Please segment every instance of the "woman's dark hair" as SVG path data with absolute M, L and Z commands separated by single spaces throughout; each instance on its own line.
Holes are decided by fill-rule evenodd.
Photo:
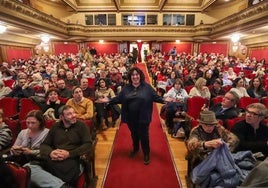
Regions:
M 237 78 L 233 81 L 232 87 L 236 87 L 238 82 L 243 79 L 239 77 Z
M 138 71 L 137 72 L 140 76 L 140 82 L 145 82 L 145 76 L 141 69 L 138 68 L 138 67 L 134 67 L 130 69 L 128 73 L 127 78 L 128 79 L 130 84 L 132 84 L 131 75 L 132 75 L 134 71 Z
M 259 77 L 254 77 L 251 81 L 250 79 L 249 88 L 250 89 L 254 89 L 253 83 L 255 79 L 258 79 L 260 84 L 256 90 L 258 93 L 263 89 L 263 82 L 261 78 Z
M 106 88 L 107 87 L 107 83 L 105 78 L 100 78 L 97 83 L 97 87 L 100 87 L 100 81 L 104 81 L 105 83 Z
M 33 110 L 29 112 L 28 111 L 28 115 L 27 113 L 25 120 L 26 119 L 29 117 L 33 117 L 37 119 L 38 120 L 40 124 L 39 126 L 39 130 L 41 130 L 45 128 L 45 119 L 43 115 L 42 111 L 38 110 Z

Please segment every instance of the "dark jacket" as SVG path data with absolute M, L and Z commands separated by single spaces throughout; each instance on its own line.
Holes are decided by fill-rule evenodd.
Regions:
M 218 112 L 221 110 L 222 106 L 222 105 L 223 104 L 219 103 L 210 108 L 210 110 L 215 112 L 216 118 L 222 120 L 223 122 L 223 126 L 226 127 L 226 123 L 225 121 L 226 119 L 230 119 L 234 118 L 238 116 L 240 111 L 239 110 L 238 108 L 234 107 L 232 107 L 223 111 L 224 112 Z
M 237 146 L 237 151 L 241 151 L 250 150 L 254 153 L 257 152 L 261 152 L 265 155 L 268 156 L 268 147 L 267 143 L 268 139 L 268 128 L 262 121 L 260 124 L 259 128 L 255 130 L 254 129 L 253 127 L 244 120 L 237 122 L 234 126 L 231 131 L 239 138 L 240 142 L 238 148 Z
M 247 94 L 248 93 L 250 97 L 255 98 L 259 98 L 266 97 L 267 96 L 267 92 L 263 89 L 260 90 L 258 94 L 259 95 L 261 96 L 259 97 L 258 97 L 255 95 L 254 90 L 253 88 L 248 88 L 247 90 Z
M 121 112 L 122 118 L 122 122 L 129 123 L 127 122 L 132 122 L 143 123 L 147 124 L 151 122 L 153 106 L 153 102 L 164 103 L 164 101 L 162 97 L 158 95 L 151 85 L 147 84 L 148 83 L 143 82 L 136 88 L 132 85 L 128 85 L 124 86 L 121 92 L 115 97 L 111 99 L 110 104 L 122 104 L 122 108 Z
M 20 99 L 21 98 L 28 98 L 32 96 L 34 96 L 35 93 L 33 89 L 29 87 L 25 89 L 21 89 L 23 88 L 19 86 L 17 86 L 6 96 L 9 97 L 15 97 Z

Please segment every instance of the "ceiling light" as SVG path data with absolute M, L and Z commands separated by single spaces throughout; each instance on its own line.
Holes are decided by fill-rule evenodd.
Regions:
M 240 34 L 234 33 L 236 34 L 231 35 L 231 40 L 233 43 L 237 43 L 240 39 Z
M 104 40 L 99 40 L 99 43 L 104 43 Z
M 138 43 L 142 42 L 140 41 L 142 40 L 137 40 Z
M 50 38 L 48 35 L 45 35 L 41 36 L 41 38 L 42 42 L 47 43 L 49 42 Z
M 180 43 L 180 40 L 176 40 L 176 43 Z
M 0 34 L 4 33 L 6 31 L 7 27 L 2 25 L 0 25 Z

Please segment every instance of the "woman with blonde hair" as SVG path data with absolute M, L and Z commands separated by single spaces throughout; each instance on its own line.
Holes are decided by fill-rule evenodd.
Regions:
M 207 82 L 205 78 L 199 77 L 194 86 L 190 91 L 189 93 L 189 97 L 198 96 L 205 98 L 210 99 L 211 95 L 211 94 L 208 87 L 206 85 Z

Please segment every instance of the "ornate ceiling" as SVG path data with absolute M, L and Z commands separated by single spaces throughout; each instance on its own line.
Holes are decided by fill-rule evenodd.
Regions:
M 175 11 L 204 11 L 212 6 L 220 5 L 224 3 L 232 2 L 238 0 L 50 0 L 51 2 L 58 3 L 64 3 L 72 9 L 77 12 L 86 11 L 115 11 L 119 12 L 136 11 L 144 11 L 163 12 L 168 11 L 166 12 Z

